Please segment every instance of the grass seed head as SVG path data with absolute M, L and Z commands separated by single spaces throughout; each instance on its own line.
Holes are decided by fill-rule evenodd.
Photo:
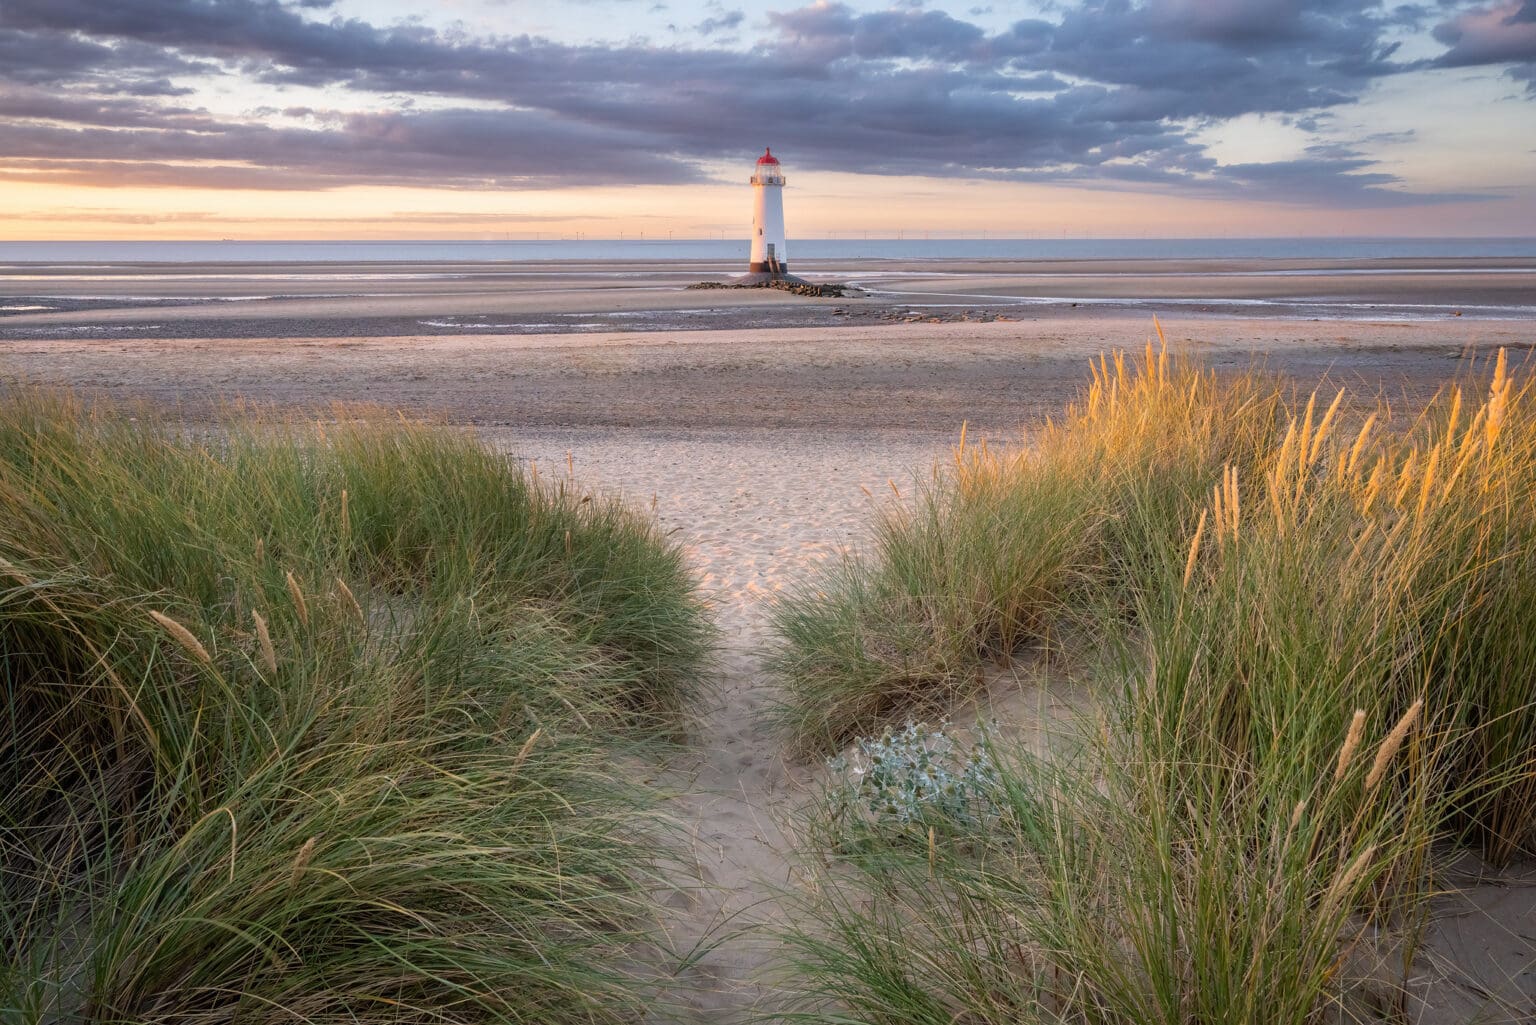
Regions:
M 149 614 L 153 619 L 199 662 L 211 666 L 213 661 L 208 651 L 189 629 L 179 622 L 155 610 L 151 610 Z
M 529 755 L 542 734 L 542 726 L 535 729 L 526 740 L 513 759 L 512 766 L 514 771 L 520 767 Z
M 1379 748 L 1366 782 L 1367 791 L 1373 790 L 1385 775 L 1388 766 L 1420 714 L 1423 704 L 1423 699 L 1418 699 L 1400 718 Z
M 1346 473 L 1353 474 L 1359 465 L 1359 460 L 1374 427 L 1377 421 L 1378 413 L 1372 412 L 1362 426 L 1351 449 L 1348 457 L 1344 465 Z
M 1366 714 L 1363 709 L 1357 709 L 1354 713 L 1344 742 L 1339 752 L 1333 779 L 1335 783 L 1339 782 L 1345 775 L 1362 738 Z
M 288 571 L 286 575 L 287 587 L 302 625 L 307 627 L 309 623 L 309 613 L 304 595 L 298 581 L 292 571 Z
M 277 670 L 277 661 L 274 648 L 266 620 L 259 612 L 252 610 L 252 616 L 263 665 L 270 674 L 275 674 Z
M 296 890 L 299 882 L 307 866 L 312 859 L 317 842 L 319 836 L 312 836 L 307 839 L 298 852 L 291 867 L 289 885 L 290 891 Z
M 1338 877 L 1330 887 L 1325 902 L 1326 906 L 1339 907 L 1347 900 L 1357 882 L 1368 866 L 1377 849 L 1376 845 L 1372 844 L 1365 848 L 1350 864 L 1343 874 Z
M 352 591 L 341 577 L 337 577 L 336 581 L 339 591 L 349 604 L 359 623 L 366 625 L 367 620 L 363 609 Z
M 1183 588 L 1188 588 L 1194 572 L 1200 547 L 1207 521 L 1207 511 L 1202 509 L 1190 546 L 1183 575 Z

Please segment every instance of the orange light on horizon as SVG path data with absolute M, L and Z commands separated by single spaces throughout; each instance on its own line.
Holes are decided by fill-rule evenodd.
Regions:
M 314 192 L 84 187 L 11 180 L 6 186 L 9 202 L 0 216 L 0 240 L 380 239 L 573 238 L 747 238 L 751 197 L 748 185 L 732 182 L 685 186 L 588 187 L 562 190 L 469 192 L 400 187 L 356 186 Z M 1162 190 L 959 179 L 904 178 L 805 171 L 797 174 L 784 196 L 788 238 L 869 237 L 1159 237 L 1399 235 L 1498 236 L 1536 220 L 1536 199 L 1503 198 L 1484 202 L 1343 210 L 1291 204 L 1181 195 Z

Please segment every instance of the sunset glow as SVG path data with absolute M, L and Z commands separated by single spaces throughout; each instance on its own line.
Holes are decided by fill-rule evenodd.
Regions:
M 792 168 L 786 200 L 791 237 L 896 236 L 1525 235 L 1536 231 L 1536 0 L 1414 5 L 1306 0 L 1095 0 L 1069 4 L 816 3 L 750 12 L 715 0 L 644 5 L 604 0 L 539 8 L 471 0 L 431 8 L 356 0 L 8 0 L 0 9 L 0 239 L 731 237 L 744 229 L 751 159 L 771 144 Z

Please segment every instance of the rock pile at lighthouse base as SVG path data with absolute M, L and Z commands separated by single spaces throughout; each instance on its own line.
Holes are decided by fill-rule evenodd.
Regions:
M 794 277 L 770 278 L 766 275 L 748 275 L 746 279 L 730 282 L 705 281 L 686 286 L 692 290 L 771 288 L 788 292 L 795 295 L 811 297 L 857 297 L 864 294 L 859 289 L 840 283 L 817 284 Z

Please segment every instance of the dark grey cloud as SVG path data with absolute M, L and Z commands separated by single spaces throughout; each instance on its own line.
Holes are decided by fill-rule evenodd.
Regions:
M 171 76 L 204 74 L 216 70 L 214 65 L 159 46 L 126 39 L 100 40 L 58 29 L 26 31 L 11 27 L 9 7 L 0 6 L 0 80 L 51 87 L 62 83 L 99 92 L 122 92 L 142 94 L 175 94 L 180 90 L 170 84 Z
M 464 188 L 698 181 L 705 162 L 742 156 L 771 141 L 803 168 L 1034 180 L 1135 181 L 1298 199 L 1312 180 L 1317 196 L 1351 202 L 1401 202 L 1398 184 L 1354 152 L 1318 152 L 1286 165 L 1220 166 L 1194 140 L 1196 131 L 1220 119 L 1255 113 L 1291 115 L 1297 125 L 1321 124 L 1329 111 L 1351 103 L 1379 78 L 1424 65 L 1396 58 L 1393 31 L 1440 15 L 1363 0 L 1091 0 L 1057 8 L 1056 20 L 1024 19 L 1000 34 L 917 2 L 863 13 L 836 1 L 767 13 L 768 38 L 748 52 L 722 46 L 662 47 L 641 43 L 575 46 L 529 36 L 485 36 L 408 22 L 382 26 L 332 14 L 328 0 L 4 0 L 0 10 L 0 153 L 11 168 L 68 181 L 309 189 L 359 181 Z M 187 82 L 220 77 L 327 88 L 336 110 L 286 109 L 302 126 L 276 127 L 277 110 L 216 119 L 187 101 Z M 1517 61 L 1531 0 L 1508 0 L 1497 31 L 1487 26 L 1493 7 L 1461 11 L 1435 31 L 1448 50 L 1440 63 Z M 696 31 L 713 38 L 741 27 L 745 13 L 717 4 Z
M 1449 48 L 1436 62 L 1441 67 L 1456 67 L 1509 65 L 1510 76 L 1528 83 L 1528 88 L 1536 95 L 1536 0 L 1504 0 L 1491 4 L 1460 11 L 1434 27 L 1434 38 Z
M 111 95 L 81 95 L 22 87 L 0 88 L 0 133 L 4 133 L 7 122 L 24 121 L 41 121 L 120 128 L 151 128 L 163 131 L 201 132 L 219 129 L 220 123 L 199 109 L 146 102 L 146 98 L 126 99 Z
M 791 11 L 770 13 L 767 18 L 781 36 L 781 48 L 804 60 L 923 58 L 952 62 L 968 61 L 984 57 L 984 32 L 975 25 L 954 18 L 944 12 L 913 7 L 858 14 L 842 3 L 818 4 Z
M 320 129 L 274 128 L 261 124 L 200 120 L 196 131 L 168 131 L 164 125 L 101 128 L 79 116 L 71 125 L 15 120 L 0 121 L 0 153 L 7 154 L 3 164 L 79 184 L 169 186 L 193 183 L 207 187 L 298 189 L 329 188 L 361 182 L 468 189 L 600 184 L 623 180 L 649 184 L 675 184 L 704 180 L 697 168 L 681 160 L 657 157 L 638 167 L 633 155 L 646 142 L 642 136 L 565 122 L 542 113 L 451 109 L 340 114 L 315 111 Z
M 1137 6 L 1126 0 L 1089 0 L 1064 14 L 1059 24 L 1024 20 L 993 42 L 999 52 L 1014 55 L 1014 63 L 1076 76 L 1125 92 L 1117 105 L 1141 117 L 1230 117 L 1245 113 L 1303 112 L 1352 102 L 1371 80 L 1412 68 L 1393 59 L 1396 46 L 1384 41 L 1389 26 L 1379 4 L 1346 0 L 1153 0 Z

